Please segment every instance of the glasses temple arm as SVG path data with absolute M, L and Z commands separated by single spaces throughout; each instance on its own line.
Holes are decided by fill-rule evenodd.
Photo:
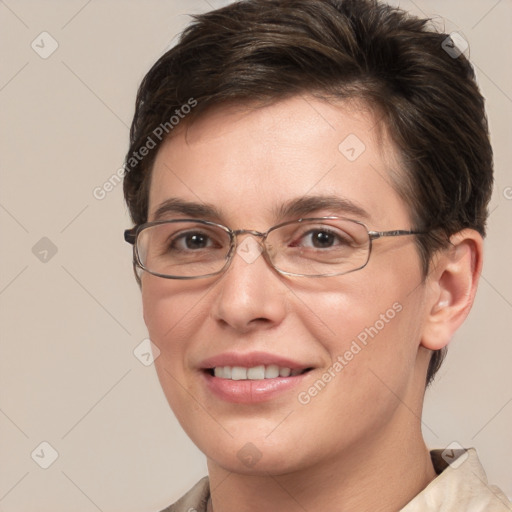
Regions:
M 382 232 L 376 231 L 369 231 L 368 233 L 371 239 L 374 240 L 383 237 L 405 236 L 412 235 L 416 235 L 425 234 L 427 233 L 422 231 L 408 230 L 395 230 L 391 231 L 386 231 Z
M 133 227 L 135 228 L 128 229 L 124 231 L 124 237 L 125 241 L 133 245 L 135 244 L 136 238 L 136 233 L 137 227 Z

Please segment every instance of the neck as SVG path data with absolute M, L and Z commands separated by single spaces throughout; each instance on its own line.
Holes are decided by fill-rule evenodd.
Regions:
M 370 444 L 366 441 L 359 446 L 353 446 L 342 454 L 337 453 L 330 461 L 322 460 L 321 464 L 285 474 L 273 475 L 267 472 L 256 475 L 247 475 L 229 472 L 208 460 L 212 504 L 214 512 L 254 512 L 264 510 L 286 510 L 290 512 L 318 512 L 328 510 L 359 512 L 370 510 L 377 512 L 392 512 L 402 508 L 428 485 L 436 476 L 429 454 L 421 435 L 418 421 L 413 435 L 403 436 L 407 429 L 394 431 L 392 440 L 385 441 L 385 435 L 376 437 Z

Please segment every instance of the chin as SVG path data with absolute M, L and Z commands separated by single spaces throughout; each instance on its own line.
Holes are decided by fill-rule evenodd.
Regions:
M 227 471 L 245 475 L 257 476 L 280 475 L 303 469 L 313 461 L 314 457 L 302 444 L 302 450 L 297 452 L 297 444 L 290 435 L 276 436 L 271 442 L 266 435 L 256 435 L 251 436 L 250 431 L 240 436 L 229 437 L 225 432 L 222 438 L 206 438 L 200 435 L 195 437 L 193 432 L 186 432 L 195 444 L 207 457 L 209 466 L 212 464 L 220 467 Z
M 248 476 L 258 476 L 279 475 L 289 473 L 300 469 L 300 464 L 296 464 L 289 456 L 289 451 L 284 454 L 281 450 L 273 451 L 269 449 L 260 450 L 251 443 L 246 443 L 241 449 L 231 452 L 228 457 L 225 453 L 218 453 L 206 454 L 208 459 L 208 464 L 214 464 L 222 468 L 227 471 Z

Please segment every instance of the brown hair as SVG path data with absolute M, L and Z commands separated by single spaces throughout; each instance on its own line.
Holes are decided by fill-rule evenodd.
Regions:
M 127 157 L 124 193 L 134 224 L 147 222 L 151 168 L 160 145 L 172 132 L 178 117 L 188 123 L 211 106 L 227 101 L 267 104 L 297 94 L 308 93 L 327 98 L 360 98 L 381 113 L 384 124 L 399 152 L 406 177 L 394 185 L 410 208 L 415 229 L 430 232 L 416 238 L 426 276 L 432 254 L 448 244 L 448 236 L 466 227 L 475 229 L 484 235 L 488 204 L 492 189 L 492 155 L 483 98 L 476 83 L 473 68 L 464 54 L 456 55 L 447 35 L 430 29 L 428 21 L 374 0 L 242 0 L 221 9 L 197 16 L 181 37 L 179 43 L 160 58 L 144 78 L 138 92 Z M 427 384 L 431 382 L 445 355 L 445 350 L 433 352 L 427 375 Z

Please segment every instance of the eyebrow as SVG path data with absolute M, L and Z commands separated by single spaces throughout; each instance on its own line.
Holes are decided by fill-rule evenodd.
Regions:
M 291 200 L 274 209 L 275 218 L 279 221 L 286 218 L 301 218 L 321 210 L 329 210 L 329 215 L 348 214 L 355 217 L 363 219 L 369 219 L 370 215 L 363 207 L 348 199 L 333 195 L 318 195 L 314 196 L 305 196 L 301 198 Z M 193 202 L 175 198 L 169 198 L 161 203 L 154 213 L 154 221 L 168 219 L 170 215 L 180 215 L 192 218 L 214 219 L 218 220 L 223 218 L 222 212 L 210 204 Z
M 219 210 L 212 205 L 205 203 L 199 203 L 187 201 L 176 198 L 169 198 L 160 204 L 154 213 L 154 219 L 155 221 L 167 219 L 170 214 L 181 215 L 193 218 L 220 219 L 222 216 Z
M 305 196 L 301 198 L 289 201 L 281 206 L 276 210 L 276 214 L 277 218 L 297 217 L 298 218 L 306 216 L 320 210 L 329 210 L 331 215 L 348 214 L 363 219 L 368 219 L 371 217 L 364 208 L 351 200 L 334 195 L 317 195 L 315 196 Z

